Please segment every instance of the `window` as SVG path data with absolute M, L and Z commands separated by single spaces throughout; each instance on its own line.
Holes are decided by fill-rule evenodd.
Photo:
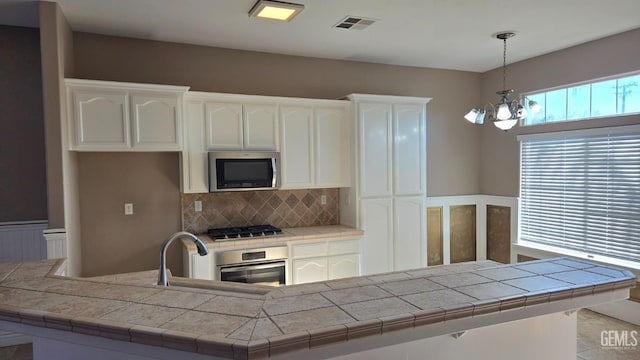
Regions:
M 640 264 L 640 126 L 631 126 L 528 135 L 519 137 L 521 144 L 520 211 L 519 241 L 531 242 L 562 249 L 577 251 L 586 256 L 593 255 Z
M 640 113 L 640 72 L 632 75 L 583 84 L 530 94 L 526 94 L 527 98 L 535 101 L 543 107 L 541 111 L 531 115 L 525 119 L 523 125 L 532 125 L 556 122 L 579 120 L 602 117 Z

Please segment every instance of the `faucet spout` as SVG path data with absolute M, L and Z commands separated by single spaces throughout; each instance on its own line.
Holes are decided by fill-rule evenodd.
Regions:
M 196 245 L 200 256 L 206 256 L 209 252 L 207 246 L 198 238 L 194 235 L 188 232 L 177 232 L 167 239 L 162 246 L 161 250 L 160 259 L 160 266 L 158 278 L 158 285 L 165 286 L 169 286 L 168 282 L 166 266 L 166 254 L 168 247 L 174 240 L 179 238 L 184 237 L 188 238 L 193 241 Z

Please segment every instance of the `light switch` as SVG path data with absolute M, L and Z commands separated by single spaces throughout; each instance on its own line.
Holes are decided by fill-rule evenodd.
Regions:
M 200 200 L 196 200 L 195 202 L 194 200 L 194 208 L 196 212 L 202 212 L 202 202 Z
M 133 204 L 131 203 L 125 203 L 125 215 L 133 215 Z

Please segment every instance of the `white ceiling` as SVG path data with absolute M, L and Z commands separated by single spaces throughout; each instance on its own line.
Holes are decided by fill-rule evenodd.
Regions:
M 256 0 L 57 0 L 73 30 L 111 35 L 313 57 L 483 72 L 500 66 L 502 62 L 502 42 L 490 37 L 499 31 L 514 30 L 518 35 L 508 41 L 507 63 L 514 62 L 640 27 L 640 0 L 509 0 L 287 0 L 305 5 L 305 10 L 289 23 L 284 23 L 248 18 L 248 12 Z M 37 27 L 37 3 L 29 0 L 0 0 L 0 24 Z M 380 20 L 363 31 L 332 28 L 336 23 L 348 14 Z

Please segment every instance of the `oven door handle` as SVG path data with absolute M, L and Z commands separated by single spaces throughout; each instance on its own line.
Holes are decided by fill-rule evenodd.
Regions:
M 229 267 L 220 267 L 220 272 L 223 273 L 241 271 L 254 270 L 258 270 L 272 268 L 276 268 L 285 266 L 285 261 L 275 261 L 277 262 L 267 263 L 268 264 L 263 263 L 255 265 L 248 265 Z

